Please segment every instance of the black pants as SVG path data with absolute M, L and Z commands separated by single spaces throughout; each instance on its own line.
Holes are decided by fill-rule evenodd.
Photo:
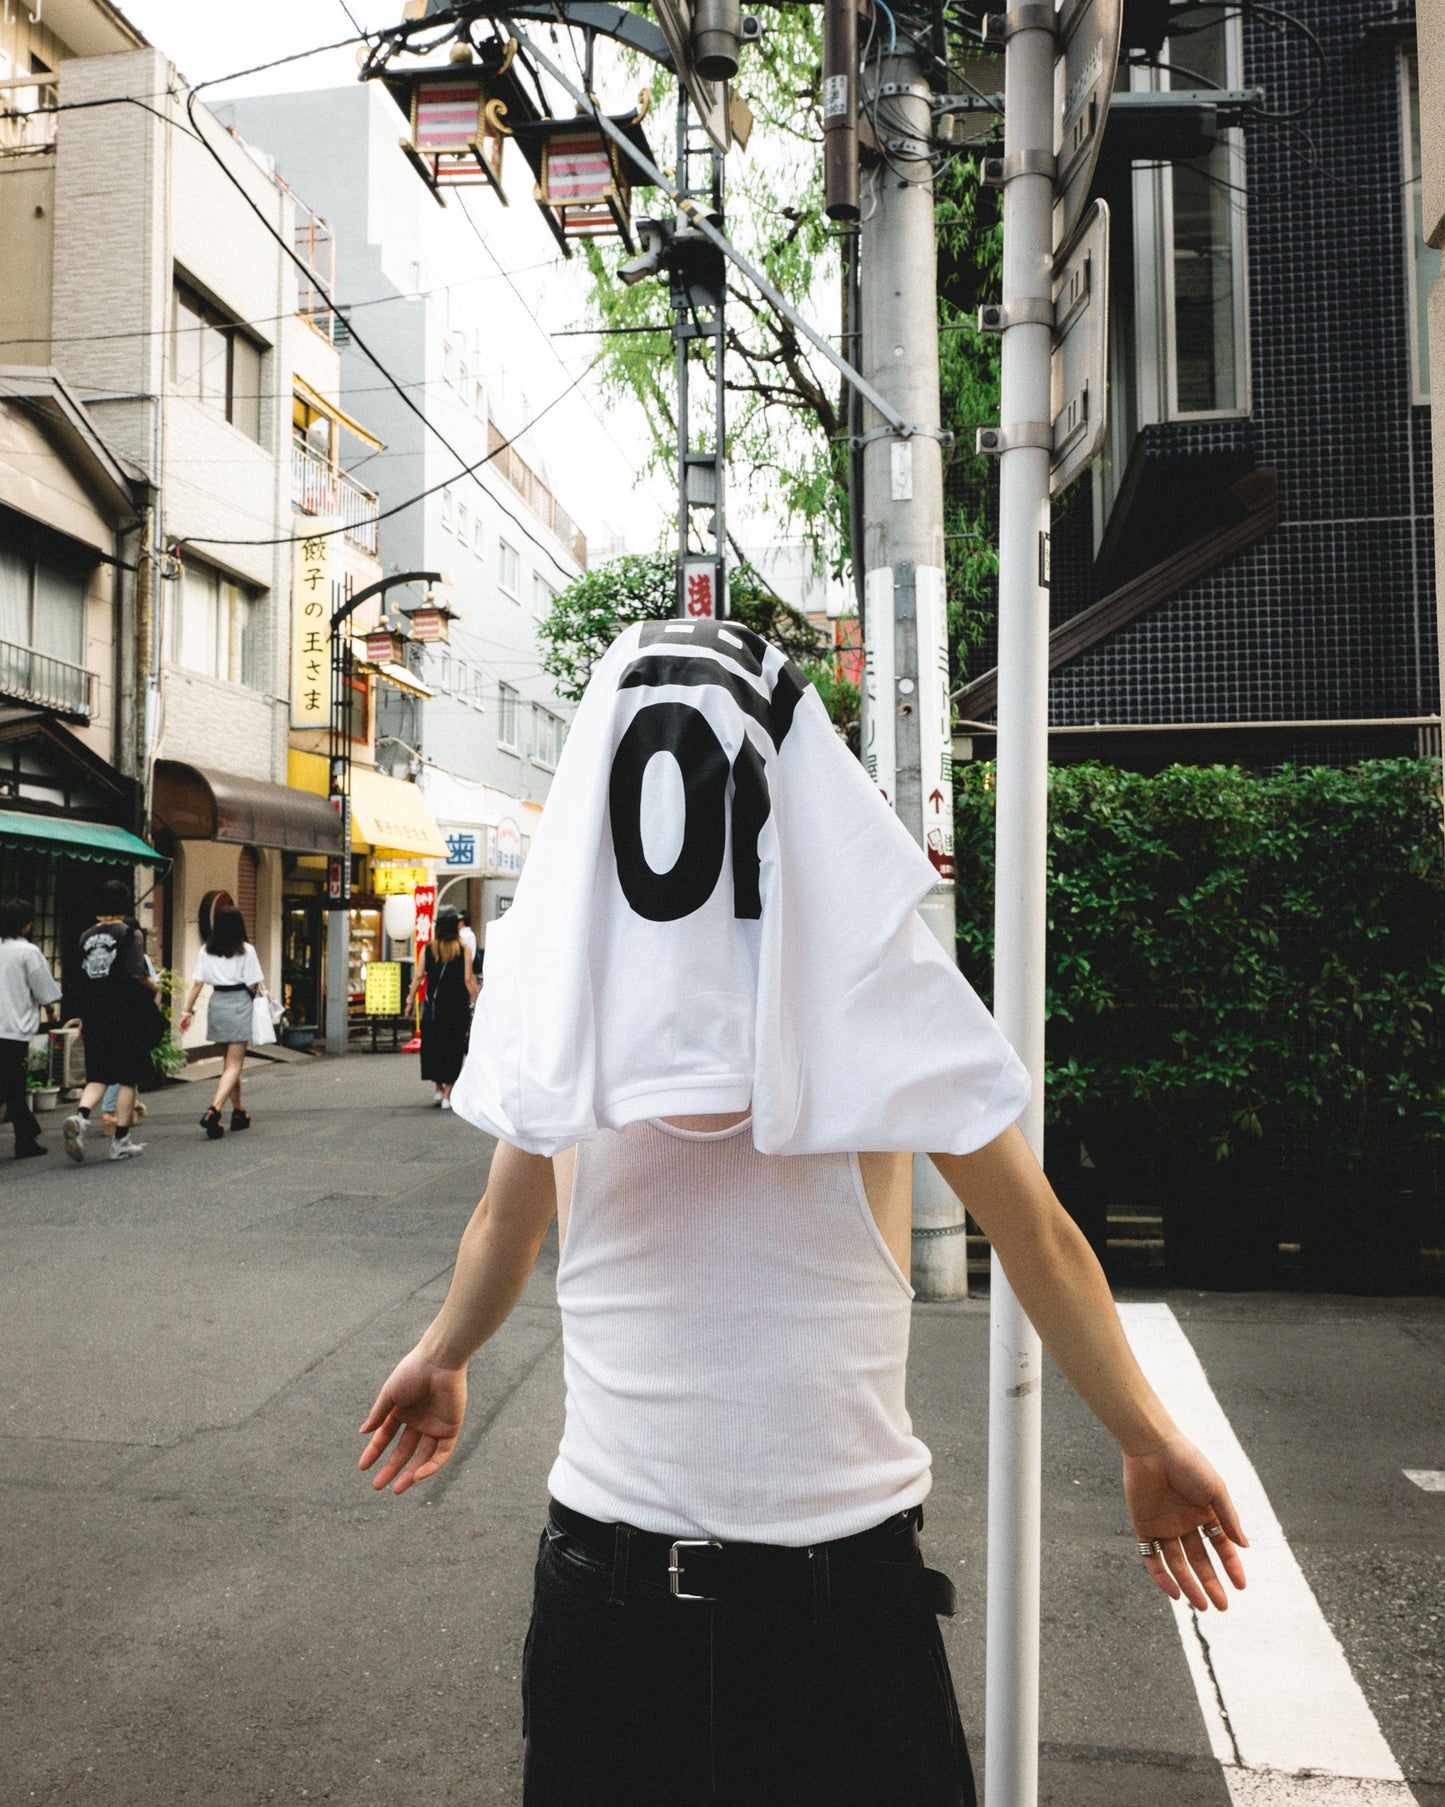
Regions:
M 26 1081 L 27 1073 L 28 1042 L 0 1038 L 0 1102 L 4 1103 L 9 1121 L 14 1127 L 16 1148 L 34 1147 L 39 1142 L 39 1125 L 28 1104 Z
M 813 1609 L 795 1599 L 780 1607 L 755 1598 L 732 1605 L 678 1600 L 656 1580 L 617 1576 L 616 1569 L 550 1519 L 539 1547 L 532 1618 L 523 1661 L 524 1807 L 976 1807 L 974 1782 L 938 1622 L 917 1600 Z M 884 1558 L 921 1566 L 914 1513 L 890 1522 Z

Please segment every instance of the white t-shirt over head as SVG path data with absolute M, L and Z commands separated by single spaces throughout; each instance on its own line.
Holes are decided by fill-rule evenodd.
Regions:
M 487 975 L 453 1108 L 467 1120 L 529 1151 L 549 1155 L 603 1128 L 618 1129 L 641 1118 L 752 1109 L 753 1143 L 766 1155 L 878 1150 L 968 1152 L 997 1136 L 1026 1105 L 1029 1077 L 975 993 L 924 925 L 916 907 L 936 881 L 932 867 L 838 737 L 816 692 L 774 647 L 734 623 L 638 623 L 618 637 L 596 668 L 572 726 L 512 909 L 488 927 Z

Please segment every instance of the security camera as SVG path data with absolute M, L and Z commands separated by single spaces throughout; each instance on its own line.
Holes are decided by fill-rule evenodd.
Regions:
M 633 286 L 647 278 L 659 276 L 662 272 L 666 253 L 671 235 L 671 222 L 643 218 L 637 222 L 637 233 L 641 248 L 638 254 L 625 262 L 618 269 L 619 280 L 626 286 Z

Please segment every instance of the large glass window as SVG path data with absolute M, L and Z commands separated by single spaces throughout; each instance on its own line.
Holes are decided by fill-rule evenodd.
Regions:
M 555 768 L 559 760 L 565 735 L 565 724 L 561 718 L 540 706 L 533 706 L 533 743 L 532 756 L 536 762 L 549 768 Z
M 1412 389 L 1415 402 L 1430 402 L 1430 373 L 1428 327 L 1428 295 L 1440 276 L 1442 252 L 1426 243 L 1423 218 L 1419 76 L 1417 51 L 1412 47 L 1401 56 L 1402 96 L 1402 151 L 1405 174 L 1406 232 L 1411 319 Z
M 0 641 L 25 647 L 77 666 L 84 664 L 85 577 L 8 549 L 0 548 Z
M 1243 407 L 1243 277 L 1241 157 L 1237 131 L 1224 131 L 1207 158 L 1173 165 L 1163 174 L 1171 316 L 1169 413 L 1178 414 L 1231 412 Z M 1166 42 L 1167 67 L 1159 83 L 1172 91 L 1236 88 L 1233 25 L 1223 12 L 1201 10 L 1195 30 Z
M 174 288 L 174 313 L 172 341 L 172 379 L 176 391 L 228 421 L 255 440 L 260 440 L 260 407 L 263 349 L 239 327 L 179 280 Z
M 172 663 L 199 674 L 259 690 L 265 687 L 257 593 L 203 563 L 188 562 L 180 579 L 171 590 L 169 653 Z

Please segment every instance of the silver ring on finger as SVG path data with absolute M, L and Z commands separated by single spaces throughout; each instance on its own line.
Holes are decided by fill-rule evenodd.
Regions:
M 1227 1535 L 1222 1525 L 1215 1524 L 1202 1524 L 1196 1528 L 1203 1536 L 1211 1540 L 1223 1538 Z
M 1151 1540 L 1139 1540 L 1136 1547 L 1141 1558 L 1161 1557 L 1163 1553 L 1163 1543 L 1157 1539 Z

